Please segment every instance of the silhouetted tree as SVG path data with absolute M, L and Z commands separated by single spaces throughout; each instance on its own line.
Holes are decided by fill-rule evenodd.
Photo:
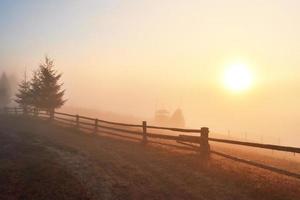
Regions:
M 25 114 L 26 112 L 27 114 L 28 108 L 31 104 L 30 84 L 31 83 L 27 80 L 27 76 L 25 71 L 24 81 L 23 79 L 20 84 L 17 86 L 19 86 L 18 89 L 16 96 L 15 102 L 19 104 L 19 106 L 23 108 Z
M 66 101 L 63 98 L 65 91 L 61 89 L 63 84 L 59 83 L 61 76 L 54 68 L 54 61 L 45 56 L 45 63 L 41 64 L 38 70 L 34 72 L 31 80 L 28 82 L 25 74 L 25 79 L 19 84 L 19 89 L 16 95 L 17 99 L 15 101 L 27 111 L 28 107 L 34 108 L 36 114 L 40 110 L 45 110 L 53 114 L 56 109 L 62 107 Z
M 29 105 L 33 107 L 36 111 L 41 108 L 41 101 L 40 103 L 41 95 L 41 87 L 40 72 L 38 71 L 34 71 L 33 74 L 33 76 L 31 80 L 29 86 L 30 84 L 29 97 Z
M 59 108 L 64 105 L 65 101 L 63 98 L 65 92 L 66 91 L 61 89 L 61 88 L 63 84 L 59 83 L 62 74 L 58 74 L 56 70 L 54 70 L 54 64 L 53 60 L 52 60 L 47 57 L 45 57 L 45 63 L 41 64 L 38 73 L 34 79 L 32 86 L 33 86 L 33 91 L 37 93 L 33 96 L 37 95 L 38 98 L 36 99 L 37 107 L 48 111 L 51 113 L 53 113 L 55 109 Z
M 178 108 L 173 114 L 170 119 L 170 123 L 172 126 L 179 127 L 185 127 L 185 121 L 184 116 L 182 110 Z
M 5 73 L 3 73 L 0 80 L 0 107 L 4 107 L 8 105 L 11 101 L 11 96 L 12 96 L 11 92 L 10 83 Z

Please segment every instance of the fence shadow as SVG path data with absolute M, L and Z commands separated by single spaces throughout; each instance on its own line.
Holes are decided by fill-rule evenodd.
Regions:
M 22 108 L 5 108 L 0 114 L 10 115 L 11 114 L 17 116 L 38 118 L 59 123 L 64 127 L 69 126 L 78 131 L 82 131 L 82 129 L 90 131 L 96 135 L 96 133 L 101 133 L 119 137 L 136 141 L 140 141 L 144 144 L 150 143 L 162 145 L 180 149 L 182 150 L 195 151 L 200 154 L 198 159 L 209 159 L 209 153 L 227 158 L 232 160 L 275 172 L 276 173 L 300 179 L 300 174 L 295 173 L 271 166 L 236 157 L 215 151 L 210 151 L 209 146 L 209 141 L 224 143 L 235 145 L 239 145 L 257 148 L 269 149 L 286 152 L 300 153 L 300 148 L 294 147 L 255 143 L 238 141 L 213 138 L 208 137 L 209 130 L 206 126 L 199 129 L 187 129 L 166 127 L 150 126 L 144 120 L 142 124 L 129 124 L 117 122 L 106 121 L 78 115 L 73 115 L 65 113 L 55 112 L 53 117 L 49 116 L 49 113 L 41 111 L 39 112 L 29 112 L 25 114 Z M 149 130 L 164 130 L 185 133 L 200 133 L 200 137 L 191 135 L 169 135 L 157 133 L 155 134 L 147 131 Z M 173 144 L 156 141 L 156 139 L 168 141 L 172 141 L 185 146 L 181 146 Z M 201 145 L 200 147 L 193 144 Z M 131 133 L 131 136 L 127 135 Z
M 239 162 L 253 166 L 263 169 L 271 171 L 278 174 L 284 175 L 295 178 L 300 179 L 300 174 L 294 173 L 286 170 L 271 166 L 260 163 L 254 162 L 255 161 L 246 160 L 241 158 L 235 157 L 230 155 L 215 151 L 211 151 L 211 153 L 216 155 L 224 157 L 231 160 Z

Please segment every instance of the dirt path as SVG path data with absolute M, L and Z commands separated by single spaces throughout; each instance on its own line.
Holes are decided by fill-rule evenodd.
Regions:
M 244 173 L 235 174 L 240 168 L 233 169 L 222 161 L 213 158 L 209 163 L 205 163 L 199 159 L 198 155 L 193 152 L 187 153 L 174 152 L 164 148 L 154 147 L 150 145 L 145 147 L 138 143 L 130 141 L 118 140 L 107 137 L 83 134 L 73 130 L 65 129 L 42 122 L 10 119 L 0 119 L 0 178 L 1 184 L 9 180 L 9 188 L 0 186 L 0 192 L 11 199 L 27 199 L 19 195 L 11 195 L 20 193 L 30 195 L 34 193 L 38 198 L 26 198 L 30 199 L 198 199 L 202 200 L 209 199 L 231 200 L 236 199 L 298 199 L 300 182 L 289 178 L 275 175 L 271 178 L 275 183 L 269 184 L 270 178 L 264 170 L 262 176 L 261 171 L 243 166 Z M 31 184 L 35 181 L 42 184 L 37 187 L 45 189 L 45 193 L 41 194 L 26 188 L 22 190 L 23 185 Z M 14 173 L 7 172 L 12 166 L 21 161 L 22 169 L 14 169 Z M 278 186 L 282 188 L 281 181 L 285 190 L 288 184 L 289 191 L 276 191 Z M 50 194 L 55 193 L 57 198 L 53 198 Z M 38 173 L 31 168 L 38 168 Z M 257 175 L 249 175 L 249 173 L 257 173 Z M 27 177 L 22 177 L 23 172 Z M 19 191 L 13 191 L 20 187 Z

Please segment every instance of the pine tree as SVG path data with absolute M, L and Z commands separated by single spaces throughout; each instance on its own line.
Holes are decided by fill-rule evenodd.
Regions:
M 54 68 L 54 64 L 53 60 L 52 60 L 47 57 L 45 57 L 45 63 L 40 65 L 38 77 L 38 93 L 40 94 L 37 94 L 39 98 L 37 102 L 38 107 L 42 109 L 44 109 L 50 112 L 54 112 L 55 109 L 59 108 L 64 105 L 65 101 L 63 98 L 65 92 L 66 91 L 61 89 L 63 84 L 60 84 L 59 82 L 62 75 L 57 73 L 57 72 Z
M 170 119 L 170 124 L 175 127 L 181 127 L 181 128 L 185 127 L 185 122 L 183 113 L 181 109 L 179 107 L 173 114 Z
M 10 83 L 5 73 L 3 73 L 0 80 L 0 106 L 3 107 L 7 106 L 11 101 L 11 92 Z
M 33 76 L 30 82 L 30 86 L 29 95 L 30 96 L 29 103 L 32 107 L 34 107 L 36 111 L 41 108 L 41 84 L 40 73 L 39 71 L 35 71 L 33 74 Z
M 24 80 L 18 85 L 19 87 L 16 96 L 15 102 L 19 104 L 19 106 L 23 108 L 24 109 L 24 113 L 27 113 L 28 109 L 29 105 L 30 107 L 31 102 L 30 87 L 30 83 L 27 79 L 27 76 L 25 71 L 25 73 Z

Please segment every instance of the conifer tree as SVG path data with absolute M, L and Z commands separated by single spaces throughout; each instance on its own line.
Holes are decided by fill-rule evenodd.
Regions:
M 18 85 L 19 87 L 16 96 L 15 102 L 19 104 L 19 106 L 23 108 L 25 114 L 26 113 L 27 113 L 29 107 L 31 103 L 30 87 L 30 83 L 27 79 L 27 75 L 25 71 L 25 73 L 24 80 Z
M 185 127 L 185 121 L 183 113 L 181 109 L 179 107 L 173 114 L 170 119 L 170 124 L 175 127 L 181 127 L 181 128 Z
M 33 88 L 34 92 L 36 90 L 38 98 L 37 101 L 37 106 L 42 109 L 44 109 L 50 112 L 50 113 L 54 112 L 55 109 L 59 108 L 64 105 L 65 101 L 63 98 L 65 92 L 66 91 L 61 89 L 63 84 L 60 83 L 61 74 L 58 74 L 56 70 L 54 68 L 54 64 L 53 60 L 52 60 L 47 57 L 45 57 L 45 63 L 41 64 L 39 70 L 38 76 L 36 81 L 33 83 L 37 82 L 37 89 Z M 34 83 L 33 86 L 35 86 Z
M 40 72 L 38 71 L 34 71 L 33 74 L 33 76 L 30 82 L 30 86 L 29 95 L 30 96 L 29 103 L 32 107 L 34 107 L 36 111 L 41 108 L 41 102 L 40 104 L 41 94 L 41 87 Z

